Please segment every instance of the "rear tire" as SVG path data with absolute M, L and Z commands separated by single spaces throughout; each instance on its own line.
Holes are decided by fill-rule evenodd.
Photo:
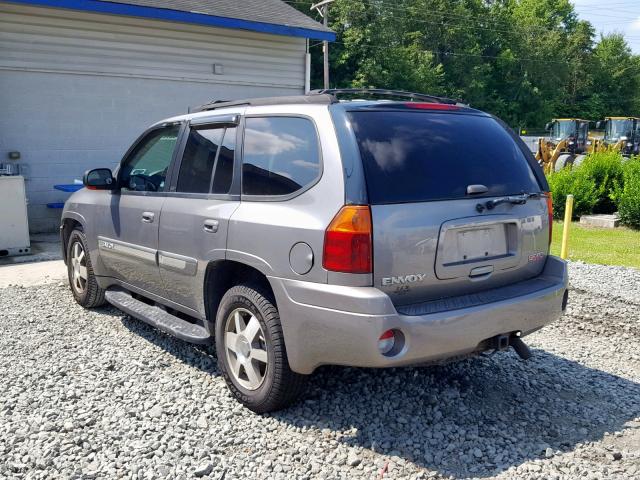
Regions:
M 105 291 L 98 285 L 92 266 L 85 234 L 80 229 L 76 229 L 71 232 L 67 245 L 67 267 L 69 284 L 75 299 L 80 305 L 86 308 L 91 308 L 100 306 L 105 303 L 104 295 Z
M 216 319 L 215 333 L 216 349 L 219 368 L 229 388 L 238 401 L 256 413 L 264 413 L 282 409 L 296 401 L 304 389 L 307 377 L 292 371 L 289 366 L 279 314 L 270 295 L 259 286 L 251 285 L 239 285 L 228 290 L 221 300 Z

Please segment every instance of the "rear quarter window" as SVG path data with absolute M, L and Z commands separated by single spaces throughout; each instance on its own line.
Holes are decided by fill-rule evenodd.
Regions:
M 489 189 L 483 196 L 497 196 L 518 194 L 524 192 L 537 192 L 541 190 L 533 171 L 520 148 L 508 132 L 494 119 L 485 115 L 456 113 L 391 111 L 354 111 L 348 113 L 362 159 L 370 203 L 377 204 L 430 201 L 465 198 L 467 185 L 483 184 Z
M 311 120 L 306 118 L 278 116 L 270 117 L 247 117 L 244 136 L 244 149 L 242 167 L 242 195 L 267 196 L 282 196 L 292 194 L 309 186 L 317 180 L 321 172 L 321 162 L 319 144 L 315 127 Z

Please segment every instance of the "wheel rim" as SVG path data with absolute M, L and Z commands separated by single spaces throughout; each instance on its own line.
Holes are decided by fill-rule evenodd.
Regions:
M 86 256 L 84 248 L 80 242 L 76 242 L 72 245 L 71 252 L 71 285 L 78 294 L 82 294 L 86 289 L 88 275 L 87 274 Z
M 268 359 L 265 336 L 259 321 L 249 310 L 242 308 L 237 308 L 230 313 L 226 320 L 224 332 L 224 344 L 226 357 L 230 372 L 238 384 L 248 390 L 256 390 L 261 386 L 265 379 L 268 367 Z

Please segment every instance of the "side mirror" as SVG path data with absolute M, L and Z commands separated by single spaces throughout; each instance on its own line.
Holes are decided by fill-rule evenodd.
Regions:
M 596 129 L 601 130 L 603 126 L 603 122 L 601 121 L 597 121 L 596 124 Z
M 552 128 L 552 123 L 550 122 L 545 125 L 545 129 L 546 131 L 550 131 Z
M 110 169 L 106 168 L 98 168 L 86 172 L 83 177 L 83 185 L 89 189 L 96 190 L 115 190 L 116 182 Z

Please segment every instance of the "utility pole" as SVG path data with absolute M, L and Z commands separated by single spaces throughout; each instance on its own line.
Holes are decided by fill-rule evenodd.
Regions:
M 328 28 L 329 5 L 336 0 L 323 0 L 312 5 L 310 9 L 313 10 L 317 10 L 319 14 L 323 17 L 323 25 Z M 324 89 L 329 89 L 329 48 L 328 41 L 324 40 L 323 43 L 323 69 L 324 85 Z
M 324 40 L 323 43 L 323 68 L 324 88 L 327 89 L 329 88 L 329 62 L 328 41 Z M 328 25 L 328 9 L 329 5 L 327 3 L 324 7 L 323 23 L 326 28 Z

